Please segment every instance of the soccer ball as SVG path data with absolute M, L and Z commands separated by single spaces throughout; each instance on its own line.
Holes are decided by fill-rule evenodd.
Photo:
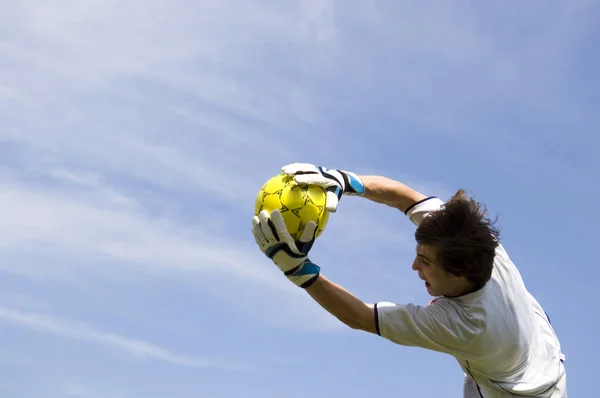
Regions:
M 255 215 L 257 215 L 263 210 L 271 211 L 276 209 L 280 210 L 288 230 L 295 240 L 299 240 L 304 230 L 305 226 L 309 221 L 313 221 L 317 223 L 317 228 L 316 237 L 320 236 L 324 229 L 328 221 L 329 213 L 325 208 L 326 196 L 324 189 L 318 186 L 310 185 L 300 185 L 296 183 L 292 176 L 284 174 L 278 174 L 267 181 L 260 190 L 256 198 L 255 205 Z

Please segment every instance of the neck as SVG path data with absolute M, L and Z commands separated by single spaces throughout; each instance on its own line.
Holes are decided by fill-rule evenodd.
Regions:
M 448 297 L 458 297 L 466 295 L 474 292 L 480 289 L 481 288 L 465 279 L 462 279 L 458 284 L 457 282 L 457 286 L 454 292 L 453 291 L 451 295 L 445 295 Z

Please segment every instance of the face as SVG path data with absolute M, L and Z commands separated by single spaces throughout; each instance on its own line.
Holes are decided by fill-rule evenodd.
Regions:
M 419 277 L 424 280 L 426 289 L 431 296 L 444 296 L 451 297 L 458 296 L 470 289 L 470 284 L 465 277 L 459 277 L 446 273 L 437 262 L 435 254 L 435 249 L 426 245 L 418 245 L 415 259 L 411 268 L 418 272 Z

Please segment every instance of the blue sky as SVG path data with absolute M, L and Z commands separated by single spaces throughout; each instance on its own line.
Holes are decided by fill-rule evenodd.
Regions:
M 13 398 L 272 397 L 461 396 L 462 372 L 451 357 L 414 348 L 407 348 L 344 327 L 285 279 L 255 246 L 250 230 L 254 198 L 260 186 L 284 164 L 300 161 L 395 178 L 424 192 L 446 198 L 463 186 L 500 218 L 504 244 L 530 289 L 548 311 L 564 347 L 571 396 L 591 396 L 598 352 L 596 299 L 599 186 L 599 60 L 598 4 L 591 1 L 501 2 L 445 2 L 430 6 L 421 2 L 231 1 L 58 2 L 30 0 L 10 3 L 0 16 L 0 248 L 0 396 Z M 345 198 L 310 255 L 328 277 L 366 301 L 428 302 L 421 280 L 409 269 L 414 255 L 413 227 L 402 214 L 359 198 Z

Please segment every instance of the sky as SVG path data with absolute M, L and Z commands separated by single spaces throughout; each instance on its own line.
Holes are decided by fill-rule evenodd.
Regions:
M 380 337 L 347 328 L 289 282 L 257 248 L 250 230 L 254 199 L 261 185 L 287 163 L 304 162 L 397 179 L 426 194 L 446 198 L 463 187 L 498 217 L 503 245 L 521 272 L 527 287 L 549 314 L 565 353 L 570 395 L 592 396 L 597 348 L 598 231 L 600 102 L 599 3 L 591 1 L 474 2 L 356 1 L 166 1 L 24 1 L 5 3 L 0 21 L 0 396 L 10 398 L 267 397 L 461 396 L 463 374 L 455 360 L 447 355 L 393 344 Z M 411 265 L 415 253 L 413 225 L 399 211 L 355 197 L 345 197 L 310 254 L 326 276 L 367 302 L 428 303 L 429 297 Z

